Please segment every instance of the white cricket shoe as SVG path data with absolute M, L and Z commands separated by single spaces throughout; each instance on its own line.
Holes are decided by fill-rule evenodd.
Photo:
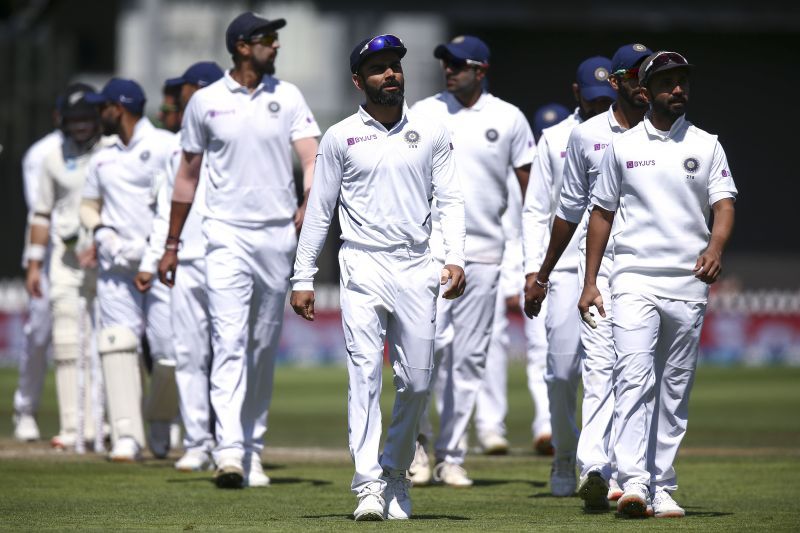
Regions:
M 376 481 L 368 484 L 357 494 L 358 505 L 353 514 L 355 521 L 380 521 L 384 520 L 385 504 L 383 493 L 383 487 L 381 483 Z
M 397 472 L 391 473 L 385 472 L 382 478 L 386 483 L 384 490 L 385 512 L 385 517 L 390 520 L 405 520 L 410 518 L 412 510 L 412 505 L 409 490 L 411 483 L 406 477 L 403 472 Z
M 122 463 L 133 463 L 142 460 L 140 447 L 133 437 L 120 437 L 114 445 L 108 456 L 108 459 L 113 462 Z
M 429 458 L 425 449 L 418 440 L 416 444 L 415 454 L 412 462 L 409 467 L 408 474 L 410 480 L 413 485 L 418 486 L 428 485 L 431 480 L 431 471 Z
M 31 442 L 40 440 L 40 433 L 37 422 L 33 415 L 20 413 L 14 415 L 13 420 L 15 427 L 14 434 L 14 438 L 19 441 L 26 442 Z
M 150 421 L 148 432 L 148 446 L 153 455 L 159 459 L 163 459 L 167 457 L 170 449 L 170 422 L 166 421 Z
M 208 452 L 197 449 L 189 449 L 175 464 L 175 469 L 182 472 L 195 472 L 211 470 L 213 467 L 213 462 Z
M 59 450 L 65 450 L 74 449 L 76 445 L 77 439 L 77 435 L 74 433 L 60 433 L 51 438 L 50 444 L 52 448 Z
M 678 505 L 667 491 L 656 489 L 652 502 L 652 506 L 653 516 L 657 518 L 681 518 L 685 516 L 685 510 Z
M 577 483 L 575 469 L 575 458 L 572 456 L 568 458 L 556 458 L 552 464 L 550 480 L 551 492 L 553 496 L 560 497 L 571 497 L 575 492 Z
M 588 513 L 604 512 L 609 510 L 609 503 L 607 498 L 608 490 L 608 485 L 599 470 L 592 470 L 585 476 L 581 478 L 577 491 L 579 496 L 584 502 L 584 510 Z
M 214 479 L 215 483 L 218 488 L 233 489 L 243 488 L 244 472 L 241 459 L 234 457 L 230 457 L 221 459 L 214 474 Z
M 443 461 L 436 465 L 433 471 L 433 478 L 435 482 L 440 483 L 459 488 L 464 487 L 468 487 L 473 485 L 473 480 L 468 477 L 465 469 L 460 465 Z
M 631 518 L 645 518 L 647 515 L 647 509 L 649 497 L 649 488 L 645 485 L 641 483 L 627 483 L 623 494 L 619 499 L 617 503 L 617 511 L 622 515 Z
M 506 455 L 509 450 L 509 443 L 507 439 L 499 433 L 491 432 L 479 435 L 479 443 L 485 455 Z
M 260 457 L 256 454 L 251 454 L 250 464 L 246 466 L 245 471 L 244 486 L 256 488 L 261 487 L 266 487 L 270 485 L 270 479 L 264 472 L 262 463 Z
M 623 491 L 619 485 L 616 479 L 612 478 L 609 482 L 609 486 L 607 498 L 610 501 L 618 501 L 621 496 L 623 495 Z

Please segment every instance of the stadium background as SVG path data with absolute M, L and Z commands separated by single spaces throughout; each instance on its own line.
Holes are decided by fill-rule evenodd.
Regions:
M 20 162 L 25 149 L 52 128 L 51 111 L 57 94 L 69 81 L 89 81 L 100 87 L 112 74 L 140 80 L 149 96 L 147 111 L 152 117 L 158 107 L 162 80 L 179 74 L 194 61 L 212 58 L 225 67 L 230 63 L 222 43 L 227 22 L 245 8 L 288 20 L 277 64 L 278 75 L 300 86 L 323 129 L 351 113 L 360 100 L 349 81 L 346 60 L 353 43 L 370 34 L 392 32 L 402 36 L 410 50 L 404 62 L 409 102 L 441 90 L 441 74 L 431 52 L 435 45 L 463 32 L 483 37 L 492 47 L 491 92 L 519 106 L 530 117 L 538 106 L 553 101 L 572 107 L 570 87 L 577 64 L 588 55 L 611 55 L 618 45 L 640 41 L 655 49 L 680 50 L 697 66 L 689 115 L 694 123 L 721 136 L 740 191 L 736 228 L 725 258 L 724 282 L 715 287 L 703 339 L 703 361 L 721 363 L 782 363 L 800 365 L 800 240 L 794 205 L 800 191 L 795 150 L 799 112 L 794 100 L 798 84 L 797 57 L 800 28 L 800 6 L 769 0 L 754 4 L 743 0 L 699 2 L 687 0 L 645 5 L 634 1 L 549 3 L 504 1 L 431 3 L 414 0 L 392 4 L 358 1 L 239 2 L 166 0 L 0 1 L 0 215 L 3 225 L 0 260 L 0 364 L 12 365 L 21 349 L 25 302 L 20 263 L 25 219 Z M 287 314 L 281 350 L 282 361 L 299 363 L 342 362 L 344 353 L 337 310 L 335 254 L 339 235 L 333 230 L 320 260 L 322 313 L 315 327 Z M 512 356 L 522 358 L 521 317 L 512 320 Z

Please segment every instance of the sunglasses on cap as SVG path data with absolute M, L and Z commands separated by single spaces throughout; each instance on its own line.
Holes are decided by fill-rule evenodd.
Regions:
M 688 61 L 680 53 L 663 51 L 658 53 L 653 59 L 645 68 L 645 75 L 650 71 L 670 63 L 681 65 L 688 65 Z
M 624 79 L 638 79 L 639 71 L 639 67 L 628 69 L 621 69 L 616 71 L 611 75 Z
M 448 57 L 439 60 L 443 68 L 449 68 L 452 70 L 457 71 L 463 69 L 467 67 L 487 67 L 488 65 L 479 61 L 474 60 L 470 59 L 464 59 L 452 57 Z
M 258 35 L 251 38 L 250 43 L 253 44 L 261 44 L 262 46 L 269 47 L 273 45 L 278 39 L 278 32 L 273 32 L 268 34 L 262 35 Z
M 400 47 L 404 48 L 404 45 L 402 41 L 399 37 L 389 34 L 375 36 L 369 42 L 365 44 L 359 52 L 359 56 L 368 51 L 375 52 L 382 50 L 385 48 L 396 48 Z

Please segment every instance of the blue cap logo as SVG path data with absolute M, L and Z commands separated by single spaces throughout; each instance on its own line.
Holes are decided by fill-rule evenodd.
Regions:
M 603 81 L 607 81 L 608 79 L 609 74 L 608 70 L 604 67 L 598 67 L 594 72 L 595 79 L 602 82 Z

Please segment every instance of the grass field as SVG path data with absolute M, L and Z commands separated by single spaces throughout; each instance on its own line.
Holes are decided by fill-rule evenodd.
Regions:
M 350 517 L 355 501 L 349 490 L 352 468 L 346 445 L 346 374 L 344 368 L 279 368 L 277 375 L 265 463 L 272 487 L 225 492 L 215 488 L 208 474 L 180 474 L 172 469 L 172 461 L 147 460 L 141 465 L 112 465 L 95 455 L 77 456 L 54 453 L 43 443 L 21 445 L 11 440 L 11 398 L 17 379 L 13 369 L 0 371 L 0 531 L 80 530 L 239 531 L 318 531 L 390 528 L 409 530 L 490 531 L 593 531 L 597 530 L 790 531 L 800 531 L 800 414 L 800 369 L 701 368 L 692 397 L 689 430 L 677 465 L 681 486 L 675 497 L 688 510 L 686 519 L 629 521 L 612 514 L 584 515 L 577 498 L 556 499 L 548 495 L 549 460 L 531 454 L 529 428 L 532 411 L 522 366 L 511 366 L 509 432 L 513 454 L 503 457 L 468 456 L 467 468 L 477 484 L 472 488 L 420 487 L 412 489 L 415 519 L 404 523 L 354 523 Z M 52 374 L 49 376 L 39 420 L 45 437 L 57 431 Z M 393 398 L 390 380 L 385 381 L 385 413 Z

